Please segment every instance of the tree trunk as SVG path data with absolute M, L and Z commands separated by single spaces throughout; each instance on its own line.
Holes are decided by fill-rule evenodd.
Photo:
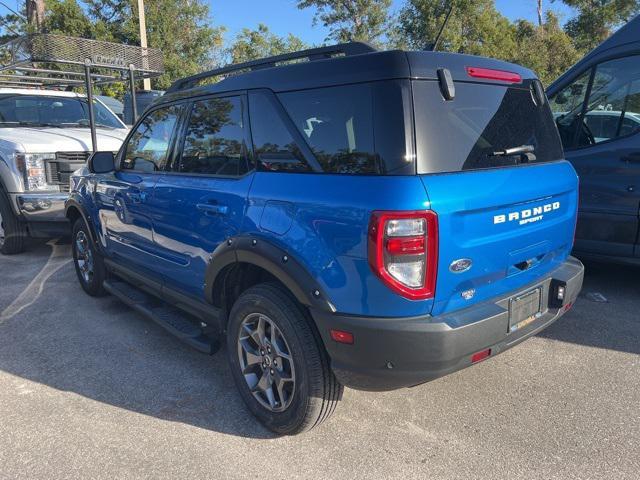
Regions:
M 538 22 L 540 27 L 544 26 L 543 25 L 543 0 L 537 0 L 537 6 Z
M 45 14 L 45 9 L 44 0 L 26 0 L 26 5 L 28 25 L 31 27 L 32 31 L 39 32 L 42 30 L 42 26 L 44 22 Z

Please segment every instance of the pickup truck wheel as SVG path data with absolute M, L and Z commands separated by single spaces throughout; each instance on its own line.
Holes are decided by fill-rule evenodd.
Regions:
M 317 333 L 304 309 L 279 286 L 271 284 L 261 284 L 247 289 L 232 306 L 227 333 L 228 354 L 234 379 L 242 397 L 249 409 L 265 427 L 279 434 L 296 434 L 310 429 L 327 419 L 334 411 L 342 397 L 343 389 L 330 369 L 328 356 Z
M 22 253 L 25 248 L 25 242 L 27 235 L 25 227 L 14 214 L 9 203 L 8 198 L 0 188 L 0 253 L 7 255 Z
M 72 246 L 73 258 L 76 272 L 81 285 L 85 292 L 92 296 L 104 296 L 106 292 L 103 287 L 103 283 L 106 277 L 106 271 L 101 254 L 97 251 L 89 233 L 88 228 L 84 220 L 81 218 L 74 223 L 72 238 Z

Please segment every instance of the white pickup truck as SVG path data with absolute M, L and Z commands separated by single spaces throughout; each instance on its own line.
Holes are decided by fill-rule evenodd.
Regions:
M 51 237 L 68 233 L 69 227 L 64 214 L 64 203 L 67 197 L 71 173 L 83 166 L 92 150 L 87 97 L 76 93 L 33 89 L 0 88 L 0 254 L 13 254 L 23 251 L 27 237 Z M 118 151 L 129 129 L 100 100 L 94 100 L 94 113 L 98 150 Z

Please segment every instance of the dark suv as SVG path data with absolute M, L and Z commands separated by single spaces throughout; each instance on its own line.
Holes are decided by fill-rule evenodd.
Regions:
M 549 87 L 548 94 L 568 161 L 572 163 L 580 177 L 580 206 L 575 248 L 576 255 L 587 258 L 603 259 L 640 265 L 640 15 L 618 31 L 564 74 Z
M 420 384 L 493 356 L 546 328 L 572 306 L 582 286 L 583 266 L 570 255 L 575 227 L 578 183 L 574 169 L 563 158 L 560 141 L 543 89 L 533 73 L 519 66 L 477 57 L 427 52 L 377 51 L 362 43 L 320 48 L 220 69 L 178 81 L 136 124 L 119 153 L 98 152 L 89 160 L 89 173 L 76 177 L 66 211 L 73 224 L 73 254 L 80 284 L 91 296 L 110 292 L 197 349 L 211 354 L 225 341 L 231 368 L 242 399 L 265 426 L 279 433 L 297 433 L 324 421 L 334 410 L 345 386 L 368 390 L 388 390 Z

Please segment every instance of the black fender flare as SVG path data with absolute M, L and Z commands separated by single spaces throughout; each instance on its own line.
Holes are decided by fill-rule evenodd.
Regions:
M 65 217 L 69 219 L 70 215 L 69 214 L 70 210 L 74 209 L 78 211 L 88 227 L 89 233 L 91 240 L 96 247 L 101 251 L 101 246 L 97 236 L 93 222 L 87 214 L 85 209 L 82 203 L 82 199 L 78 194 L 72 193 L 69 198 L 65 202 Z
M 278 279 L 293 295 L 302 305 L 333 313 L 335 309 L 320 285 L 302 264 L 286 251 L 262 238 L 247 236 L 230 238 L 217 247 L 211 256 L 205 275 L 205 292 L 206 300 L 210 303 L 214 303 L 214 286 L 218 277 L 225 268 L 235 264 L 250 264 L 262 268 Z

